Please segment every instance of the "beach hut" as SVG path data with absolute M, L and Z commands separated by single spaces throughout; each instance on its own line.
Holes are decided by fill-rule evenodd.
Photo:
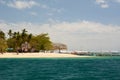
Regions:
M 53 43 L 53 46 L 54 50 L 58 50 L 59 53 L 61 53 L 61 50 L 67 50 L 67 45 L 66 45 L 62 43 Z

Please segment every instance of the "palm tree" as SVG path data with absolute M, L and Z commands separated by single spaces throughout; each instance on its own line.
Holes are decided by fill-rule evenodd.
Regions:
M 1 39 L 5 39 L 5 33 L 4 32 L 0 30 L 0 37 Z
M 23 29 L 22 32 L 21 36 L 24 44 L 25 40 L 26 42 L 27 37 L 27 33 L 26 29 Z
M 4 32 L 0 30 L 0 52 L 3 53 L 3 50 L 4 52 L 7 47 L 6 41 L 5 38 L 5 33 Z
M 8 33 L 10 39 L 11 37 L 12 39 L 12 35 L 13 35 L 11 28 Z
M 29 43 L 32 38 L 32 34 L 29 34 L 28 36 L 28 40 L 27 40 Z
M 17 32 L 16 35 L 16 39 L 17 47 L 21 45 L 21 37 L 19 32 Z

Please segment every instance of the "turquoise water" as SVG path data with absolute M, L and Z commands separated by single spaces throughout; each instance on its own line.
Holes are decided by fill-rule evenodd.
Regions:
M 15 59 L 8 58 L 0 59 L 0 80 L 120 80 L 120 57 L 95 57 L 93 58 L 44 58 L 38 59 L 40 58 L 33 59 L 35 58 L 28 59 L 22 58 L 24 59 Z

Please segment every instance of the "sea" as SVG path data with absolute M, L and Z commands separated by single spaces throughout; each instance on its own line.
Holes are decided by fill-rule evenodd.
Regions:
M 120 56 L 103 56 L 99 57 L 95 57 L 77 58 L 1 58 L 0 61 L 0 80 L 120 80 Z

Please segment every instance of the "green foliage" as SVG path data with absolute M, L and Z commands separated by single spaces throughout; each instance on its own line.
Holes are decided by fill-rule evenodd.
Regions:
M 5 33 L 2 31 L 0 31 L 0 51 L 1 53 L 5 51 L 7 47 L 7 44 L 5 38 Z
M 24 30 L 23 28 L 22 33 L 18 32 L 12 32 L 12 30 L 8 30 L 10 31 L 8 33 L 9 37 L 7 41 L 7 44 L 9 48 L 13 48 L 14 50 L 14 51 L 18 48 L 20 48 L 22 43 L 29 42 L 32 37 L 32 34 L 28 34 L 25 28 Z
M 13 48 L 15 51 L 17 48 L 21 48 L 21 45 L 26 42 L 27 42 L 30 44 L 31 50 L 33 47 L 36 51 L 43 50 L 48 50 L 52 49 L 52 41 L 51 43 L 49 36 L 48 38 L 48 34 L 40 34 L 36 36 L 31 35 L 33 34 L 28 34 L 26 30 L 24 28 L 21 33 L 19 32 L 12 32 L 12 30 L 8 30 L 10 31 L 8 33 L 9 37 L 7 41 L 7 44 L 9 48 Z
M 0 30 L 0 37 L 1 39 L 5 39 L 5 33 L 4 32 Z
M 9 37 L 6 41 L 5 37 L 5 33 L 4 32 L 0 30 L 0 52 L 2 52 L 6 50 L 6 49 L 11 50 L 12 48 L 12 51 L 15 51 L 19 49 L 20 50 L 21 50 L 26 46 L 22 46 L 27 42 L 27 46 L 30 46 L 26 48 L 29 49 L 26 51 L 31 51 L 35 50 L 33 51 L 38 51 L 42 50 L 43 51 L 53 50 L 60 49 L 58 50 L 67 49 L 67 46 L 63 44 L 55 44 L 50 41 L 50 38 L 47 33 L 44 33 L 34 36 L 31 34 L 26 33 L 29 32 L 25 30 L 27 29 L 23 29 L 21 33 L 19 32 L 14 32 L 11 30 L 10 29 L 8 33 Z
M 8 33 L 9 37 L 10 38 L 11 38 L 13 34 L 12 35 L 12 30 L 10 29 Z
M 31 39 L 30 44 L 34 47 L 35 47 L 36 50 L 51 50 L 52 48 L 52 41 L 51 43 L 49 36 L 48 38 L 48 34 L 42 34 L 35 36 Z
M 7 47 L 7 44 L 5 40 L 4 39 L 0 39 L 0 52 L 5 52 Z

